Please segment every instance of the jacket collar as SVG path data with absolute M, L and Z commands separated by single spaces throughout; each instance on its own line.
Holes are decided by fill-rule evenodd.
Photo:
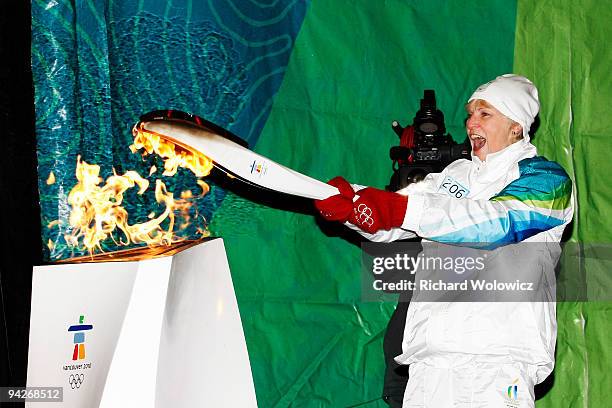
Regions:
M 523 140 L 512 144 L 499 152 L 488 154 L 485 161 L 481 161 L 478 157 L 472 154 L 472 160 L 477 170 L 477 179 L 481 182 L 491 182 L 507 175 L 511 170 L 514 165 L 523 159 L 533 157 L 537 155 L 537 150 L 535 146 L 529 142 Z

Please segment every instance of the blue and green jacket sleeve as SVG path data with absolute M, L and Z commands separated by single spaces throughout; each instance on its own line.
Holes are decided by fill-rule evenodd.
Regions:
M 518 163 L 519 177 L 503 188 L 499 193 L 487 200 L 466 199 L 457 199 L 444 194 L 422 192 L 409 196 L 409 206 L 403 228 L 414 231 L 421 237 L 438 242 L 454 244 L 473 244 L 487 248 L 493 248 L 503 245 L 523 241 L 543 232 L 549 232 L 550 237 L 541 236 L 542 241 L 559 241 L 563 230 L 562 226 L 570 222 L 573 214 L 572 201 L 572 182 L 566 173 L 557 163 L 549 161 L 540 156 L 523 160 Z

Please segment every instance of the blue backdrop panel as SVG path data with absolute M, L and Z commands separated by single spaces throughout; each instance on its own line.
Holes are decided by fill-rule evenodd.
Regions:
M 180 1 L 142 0 L 136 2 L 89 0 L 74 2 L 67 0 L 32 0 L 32 60 L 35 91 L 40 189 L 42 213 L 43 241 L 47 245 L 46 259 L 59 259 L 83 253 L 66 246 L 64 235 L 70 232 L 68 194 L 76 182 L 75 169 L 78 154 L 89 163 L 100 165 L 103 179 L 112 174 L 113 168 L 119 173 L 134 169 L 146 178 L 152 165 L 162 168 L 160 160 L 150 156 L 145 160 L 127 148 L 132 142 L 131 129 L 141 114 L 157 109 L 171 108 L 195 113 L 232 131 L 254 145 L 268 116 L 274 95 L 280 86 L 296 36 L 304 17 L 308 1 Z M 194 200 L 200 214 L 190 227 L 180 233 L 189 238 L 215 213 L 226 193 L 213 185 L 210 194 Z M 128 189 L 124 202 L 130 215 L 130 224 L 145 221 L 151 211 L 161 212 L 151 189 L 143 197 Z M 152 184 L 161 177 L 175 197 L 185 190 L 197 192 L 199 188 L 190 172 L 180 169 L 178 177 L 166 178 L 158 172 L 148 177 Z M 111 239 L 103 243 L 104 249 L 116 249 L 116 245 Z M 52 172 L 55 183 L 46 183 Z

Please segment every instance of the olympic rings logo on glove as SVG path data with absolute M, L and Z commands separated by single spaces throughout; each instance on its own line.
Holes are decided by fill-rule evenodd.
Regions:
M 362 225 L 366 225 L 370 227 L 374 224 L 374 220 L 372 216 L 372 209 L 362 202 L 358 207 L 354 210 L 356 218 Z

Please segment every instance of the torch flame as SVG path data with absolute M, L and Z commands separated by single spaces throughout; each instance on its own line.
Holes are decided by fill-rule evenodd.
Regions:
M 206 195 L 210 190 L 209 185 L 200 178 L 209 175 L 213 167 L 213 161 L 207 157 L 198 152 L 177 144 L 162 135 L 147 131 L 141 123 L 133 128 L 134 143 L 130 146 L 130 150 L 134 153 L 143 148 L 143 155 L 154 153 L 160 156 L 164 161 L 164 176 L 173 176 L 177 171 L 179 167 L 190 169 L 198 179 L 196 182 L 201 187 L 202 191 L 199 197 Z M 179 225 L 179 228 L 185 228 L 189 223 L 191 218 L 189 213 L 190 201 L 193 197 L 192 191 L 182 191 L 180 198 L 174 201 L 174 207 L 182 217 L 183 223 Z M 198 233 L 204 236 L 208 236 L 208 232 L 198 227 Z M 154 165 L 150 174 L 157 170 Z
M 130 150 L 134 153 L 139 150 L 144 148 L 145 154 L 155 153 L 164 159 L 164 176 L 173 176 L 177 171 L 179 167 L 187 168 L 193 172 L 196 177 L 204 177 L 208 175 L 213 168 L 213 164 L 212 160 L 205 156 L 182 147 L 165 138 L 158 134 L 146 131 L 142 126 L 135 126 L 133 130 L 134 138 L 134 143 L 130 146 Z

